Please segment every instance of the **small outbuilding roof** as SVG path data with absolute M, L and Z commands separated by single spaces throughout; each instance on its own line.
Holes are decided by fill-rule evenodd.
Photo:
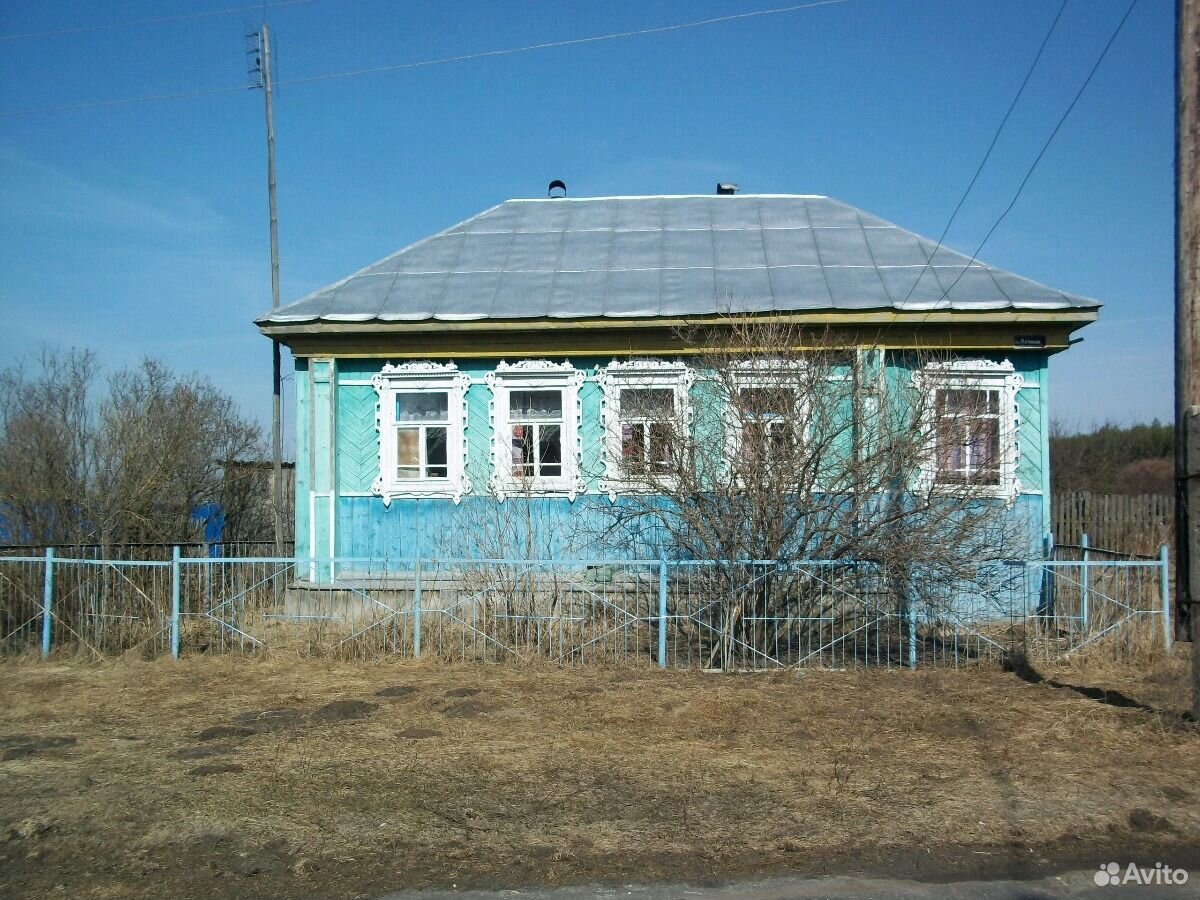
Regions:
M 399 251 L 357 273 L 258 319 L 260 325 L 474 320 L 636 318 L 803 311 L 1041 310 L 1095 310 L 1099 304 L 977 261 L 863 211 L 828 197 L 791 195 L 709 195 L 510 200 Z

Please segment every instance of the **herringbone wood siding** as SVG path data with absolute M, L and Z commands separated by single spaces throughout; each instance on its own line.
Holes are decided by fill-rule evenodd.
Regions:
M 376 407 L 378 396 L 370 385 L 341 385 L 337 393 L 338 460 L 337 487 L 339 492 L 357 493 L 368 492 L 379 472 L 379 436 L 376 423 Z

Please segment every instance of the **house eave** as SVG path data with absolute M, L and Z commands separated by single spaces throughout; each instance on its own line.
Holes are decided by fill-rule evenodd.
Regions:
M 351 356 L 495 357 L 555 353 L 589 353 L 618 356 L 654 353 L 705 352 L 687 339 L 688 331 L 756 322 L 796 325 L 813 336 L 814 345 L 832 335 L 844 343 L 881 345 L 899 349 L 997 350 L 1030 349 L 1029 339 L 1048 353 L 1060 352 L 1071 344 L 1073 332 L 1098 318 L 1097 308 L 1063 310 L 944 311 L 906 312 L 896 311 L 820 312 L 629 319 L 534 319 L 386 322 L 258 322 L 261 333 L 288 346 L 296 356 L 332 355 Z M 706 332 L 707 348 L 714 349 L 711 330 Z
M 818 326 L 823 327 L 901 325 L 997 325 L 1007 323 L 1041 323 L 1072 324 L 1076 329 L 1098 319 L 1098 308 L 1073 308 L 1069 309 L 977 311 L 942 310 L 938 311 L 826 311 L 673 317 L 618 318 L 610 317 L 581 319 L 547 318 L 444 320 L 440 319 L 345 321 L 314 320 L 291 322 L 278 322 L 263 318 L 256 323 L 265 336 L 281 339 L 294 335 L 395 334 L 518 331 L 575 331 L 599 329 L 682 328 L 744 324 L 748 321 Z

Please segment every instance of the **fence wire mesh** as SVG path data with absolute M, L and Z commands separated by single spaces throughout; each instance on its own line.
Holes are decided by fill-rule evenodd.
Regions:
M 169 562 L 64 558 L 48 555 L 0 558 L 0 617 L 4 652 L 75 652 L 95 656 L 286 651 L 351 659 L 424 657 L 452 661 L 534 661 L 562 665 L 635 664 L 729 670 L 957 665 L 996 659 L 1015 651 L 1052 659 L 1095 645 L 1123 655 L 1164 648 L 1170 641 L 1166 554 L 1157 560 L 1099 558 L 982 562 L 968 574 L 885 568 L 870 562 L 824 561 L 776 562 L 489 560 L 314 560 L 190 557 L 179 554 Z

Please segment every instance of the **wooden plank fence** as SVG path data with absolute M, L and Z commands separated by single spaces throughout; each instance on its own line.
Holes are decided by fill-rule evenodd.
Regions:
M 1174 532 L 1174 497 L 1167 495 L 1124 495 L 1100 494 L 1085 492 L 1057 492 L 1052 495 L 1051 510 L 1055 543 L 1060 544 L 1079 544 L 1082 534 L 1087 533 L 1091 546 L 1117 551 L 1147 555 L 1156 555 L 1161 544 L 1172 544 Z

